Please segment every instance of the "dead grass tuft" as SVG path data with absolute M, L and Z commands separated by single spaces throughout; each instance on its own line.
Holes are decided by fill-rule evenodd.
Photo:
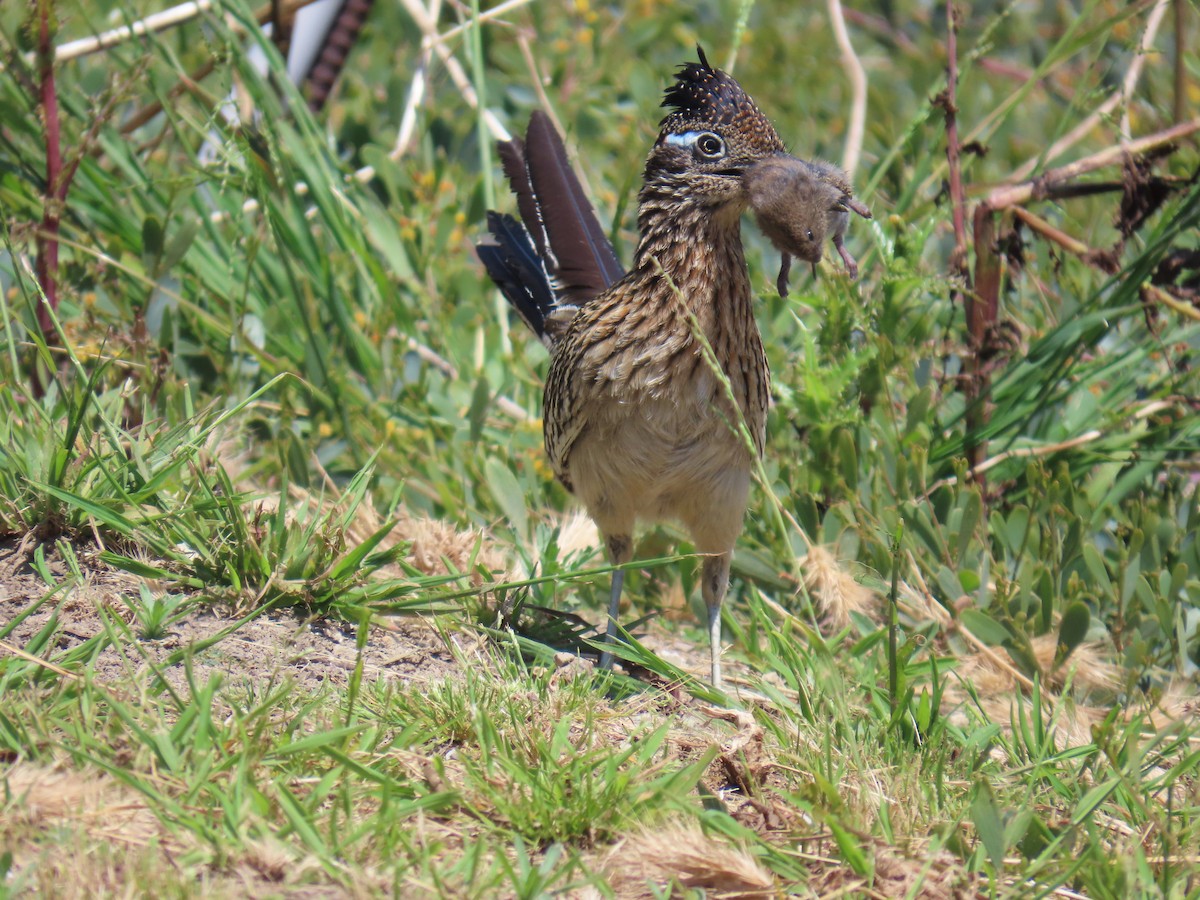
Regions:
M 777 893 L 771 873 L 761 866 L 745 847 L 707 836 L 697 825 L 679 823 L 645 830 L 618 842 L 603 863 L 615 895 L 625 898 L 648 898 L 661 896 L 664 888 L 672 886 L 708 892 L 729 900 L 775 897 Z
M 168 841 L 168 834 L 157 817 L 147 807 L 140 795 L 106 775 L 83 773 L 73 770 L 19 762 L 6 773 L 3 784 L 10 802 L 0 825 L 0 833 L 18 828 L 29 839 L 36 840 L 43 833 L 52 829 L 80 829 L 98 840 L 123 842 L 132 845 L 146 845 L 153 841 Z
M 943 851 L 930 858 L 924 855 L 902 856 L 885 844 L 876 841 L 874 860 L 874 876 L 871 880 L 857 875 L 841 859 L 829 858 L 812 867 L 813 878 L 808 885 L 815 895 L 823 897 L 843 896 L 894 897 L 920 896 L 924 900 L 964 900 L 987 895 L 979 890 L 972 875 L 964 869 L 962 863 L 950 853 Z
M 2 781 L 7 802 L 0 814 L 0 845 L 13 852 L 14 875 L 38 896 L 70 898 L 122 893 L 122 889 L 150 872 L 174 872 L 174 859 L 182 849 L 137 793 L 106 775 L 20 762 L 6 772 Z
M 471 528 L 462 529 L 445 521 L 412 515 L 404 510 L 397 524 L 392 541 L 411 541 L 408 558 L 412 565 L 424 573 L 431 575 L 470 571 L 476 585 L 482 580 L 476 569 L 480 566 L 494 573 L 504 573 L 508 567 L 504 557 L 490 542 L 482 531 Z
M 803 577 L 804 583 L 818 610 L 822 630 L 827 633 L 837 631 L 849 625 L 852 613 L 871 615 L 878 606 L 876 594 L 853 578 L 838 562 L 831 552 L 824 547 L 812 545 L 803 563 Z
M 557 542 L 560 553 L 563 557 L 586 550 L 599 548 L 601 544 L 599 532 L 591 518 L 581 509 L 576 509 L 564 515 L 560 528 Z
M 461 528 L 442 520 L 416 515 L 403 508 L 397 512 L 395 526 L 378 548 L 384 550 L 406 542 L 411 543 L 407 559 L 415 568 L 428 575 L 450 574 L 470 571 L 476 585 L 483 579 L 474 571 L 479 565 L 494 573 L 503 573 L 508 568 L 504 557 L 491 543 L 483 531 L 472 528 Z M 379 530 L 385 523 L 367 494 L 357 506 L 346 528 L 346 536 L 349 543 L 361 543 Z M 302 488 L 292 487 L 290 497 L 298 509 L 321 508 L 344 511 L 343 498 L 333 480 L 322 470 L 329 498 L 317 496 Z
M 1106 660 L 1101 645 L 1094 643 L 1080 645 L 1062 665 L 1055 667 L 1054 663 L 1057 646 L 1057 635 L 1052 632 L 1035 638 L 1031 642 L 1034 656 L 1043 675 L 1044 685 L 1057 689 L 1064 686 L 1069 675 L 1076 689 L 1091 693 L 1108 694 L 1120 688 L 1120 673 L 1118 668 Z M 963 655 L 958 666 L 958 672 L 975 686 L 981 696 L 990 697 L 1009 694 L 1027 687 L 1027 679 L 1021 678 L 1002 648 Z
M 1151 713 L 1151 720 L 1157 728 L 1161 730 L 1174 723 L 1185 719 L 1200 720 L 1200 699 L 1197 695 L 1194 683 L 1185 679 L 1176 679 L 1169 684 Z

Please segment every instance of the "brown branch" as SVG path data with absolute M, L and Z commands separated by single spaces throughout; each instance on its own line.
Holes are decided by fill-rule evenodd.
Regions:
M 965 201 L 961 176 L 960 149 L 958 137 L 956 92 L 958 75 L 957 62 L 957 20 L 952 0 L 946 0 L 947 35 L 947 86 L 944 92 L 934 99 L 934 103 L 943 109 L 946 123 L 948 175 L 955 239 L 954 259 L 951 264 L 956 273 L 966 276 L 967 241 L 965 219 Z
M 1140 291 L 1143 302 L 1152 301 L 1167 306 L 1179 314 L 1200 322 L 1200 311 L 1195 306 L 1177 298 L 1164 289 L 1150 284 L 1141 285 Z
M 954 294 L 961 293 L 968 335 L 968 345 L 964 360 L 963 388 L 966 398 L 966 450 L 968 463 L 973 467 L 983 460 L 987 443 L 977 438 L 988 422 L 987 400 L 989 381 L 985 360 L 989 336 L 993 330 L 998 309 L 1000 262 L 995 254 L 992 216 L 980 206 L 976 211 L 974 222 L 976 269 L 974 290 L 968 265 L 968 240 L 966 226 L 966 203 L 961 174 L 961 160 L 957 116 L 957 33 L 958 23 L 952 0 L 946 0 L 947 52 L 947 88 L 932 102 L 943 109 L 946 121 L 948 178 L 955 242 L 950 267 L 963 287 L 954 289 Z
M 1111 146 L 1090 156 L 1061 167 L 1049 170 L 1037 178 L 998 188 L 981 203 L 993 211 L 1023 204 L 1034 199 L 1046 199 L 1057 187 L 1082 175 L 1105 167 L 1122 163 L 1127 155 L 1140 155 L 1172 145 L 1178 140 L 1200 131 L 1200 117 L 1120 145 Z
M 1092 251 L 1091 247 L 1055 227 L 1045 220 L 1023 207 L 1018 206 L 1012 209 L 1013 214 L 1033 230 L 1037 232 L 1047 239 L 1058 244 L 1069 252 L 1081 257 L 1087 257 Z
M 965 359 L 967 414 L 967 459 L 973 468 L 986 457 L 987 442 L 976 437 L 988 422 L 987 398 L 990 392 L 990 378 L 985 360 L 990 351 L 989 345 L 998 316 L 1002 268 L 995 244 L 995 217 L 990 209 L 982 203 L 976 207 L 973 218 L 973 232 L 975 248 L 975 267 L 974 290 L 966 292 L 965 309 L 970 347 Z M 986 493 L 986 487 L 980 474 L 981 491 Z

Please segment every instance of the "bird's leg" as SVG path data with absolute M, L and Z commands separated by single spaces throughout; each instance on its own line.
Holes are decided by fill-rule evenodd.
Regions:
M 707 613 L 710 643 L 711 677 L 714 687 L 721 688 L 721 668 L 720 664 L 721 646 L 721 606 L 728 587 L 732 550 L 706 557 L 703 566 L 702 594 L 707 608 Z
M 606 639 L 608 643 L 615 643 L 618 634 L 617 617 L 625 573 L 625 569 L 615 569 L 612 574 L 610 601 L 608 616 Z M 613 565 L 619 566 L 629 561 L 632 554 L 632 542 L 630 536 L 612 536 L 607 539 L 608 554 Z M 607 669 L 611 668 L 613 660 L 612 653 L 603 650 L 600 657 L 599 667 Z

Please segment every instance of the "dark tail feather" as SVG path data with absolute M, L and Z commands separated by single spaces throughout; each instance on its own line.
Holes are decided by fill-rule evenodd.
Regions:
M 526 225 L 535 236 L 559 294 L 572 303 L 581 305 L 596 296 L 625 274 L 613 249 L 569 162 L 563 142 L 548 117 L 540 110 L 531 115 L 524 148 L 528 181 L 538 213 L 537 226 L 545 232 L 540 237 L 527 218 Z M 524 219 L 526 206 L 518 197 Z M 520 187 L 514 182 L 514 191 Z
M 545 259 L 548 253 L 544 230 L 541 226 L 537 198 L 531 185 L 524 143 L 520 138 L 513 138 L 509 141 L 498 142 L 497 147 L 503 169 L 511 190 L 516 197 L 520 219 L 535 242 L 538 255 Z
M 531 117 L 525 140 L 517 138 L 497 144 L 502 166 L 516 199 L 521 220 L 488 211 L 488 227 L 493 240 L 477 245 L 476 250 L 488 273 L 525 323 L 551 348 L 579 306 L 595 297 L 625 274 L 567 158 L 565 147 L 546 114 L 536 110 Z
M 550 279 L 526 229 L 514 217 L 489 211 L 486 216 L 493 241 L 476 244 L 476 252 L 492 279 L 529 328 L 548 345 L 552 343 L 548 333 L 547 320 L 560 304 L 550 285 Z

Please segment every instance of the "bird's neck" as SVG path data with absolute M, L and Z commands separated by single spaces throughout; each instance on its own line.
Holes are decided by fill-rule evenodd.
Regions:
M 740 232 L 741 208 L 734 204 L 712 207 L 671 196 L 661 197 L 644 189 L 639 210 L 640 237 L 633 265 L 643 278 L 661 281 L 661 290 L 654 292 L 666 302 L 680 303 L 695 317 L 720 359 L 735 352 L 735 338 L 758 337 L 751 305 L 751 289 Z

